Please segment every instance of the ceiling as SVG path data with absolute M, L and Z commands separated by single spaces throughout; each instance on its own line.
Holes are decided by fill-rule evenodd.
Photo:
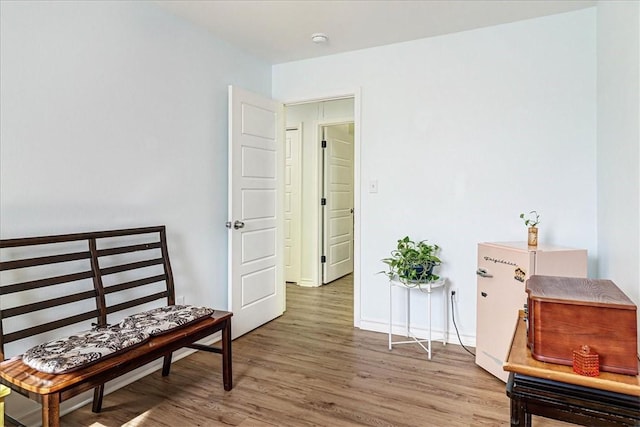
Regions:
M 595 6 L 596 0 L 424 0 L 420 1 L 390 0 L 357 0 L 341 1 L 293 0 L 289 1 L 253 0 L 156 0 L 156 5 L 180 17 L 206 28 L 216 36 L 239 48 L 272 64 L 280 63 L 440 35 L 549 15 Z M 311 35 L 318 32 L 326 33 L 330 40 L 325 44 L 314 44 L 311 40 Z

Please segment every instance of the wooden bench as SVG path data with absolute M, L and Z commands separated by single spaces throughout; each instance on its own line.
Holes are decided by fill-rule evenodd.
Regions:
M 21 354 L 29 347 L 81 331 L 118 323 L 125 315 L 166 305 L 176 305 L 175 291 L 167 247 L 165 226 L 0 240 L 0 377 L 0 383 L 42 405 L 42 426 L 59 426 L 60 403 L 80 393 L 94 389 L 93 412 L 101 411 L 104 386 L 106 382 L 162 357 L 163 361 L 162 376 L 169 375 L 172 352 L 185 347 L 222 354 L 222 377 L 225 391 L 232 388 L 231 313 L 217 310 L 210 316 L 148 339 L 141 344 L 68 373 L 54 374 L 43 373 L 28 366 L 21 360 Z M 219 331 L 222 336 L 220 348 L 195 343 Z M 15 355 L 6 360 L 7 353 Z

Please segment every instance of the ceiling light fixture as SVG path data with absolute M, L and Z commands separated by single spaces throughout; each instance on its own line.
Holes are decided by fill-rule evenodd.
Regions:
M 314 43 L 318 44 L 322 44 L 327 42 L 328 41 L 328 37 L 326 34 L 322 33 L 315 33 L 311 35 L 311 39 Z

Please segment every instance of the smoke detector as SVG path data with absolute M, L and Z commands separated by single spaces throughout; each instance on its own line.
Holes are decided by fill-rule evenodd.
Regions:
M 315 33 L 311 35 L 311 39 L 314 43 L 318 44 L 322 44 L 327 42 L 328 41 L 328 37 L 326 34 L 322 33 Z

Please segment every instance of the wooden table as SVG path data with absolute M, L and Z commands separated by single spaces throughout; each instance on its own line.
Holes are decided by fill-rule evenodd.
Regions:
M 506 393 L 511 398 L 511 426 L 532 426 L 531 415 L 537 415 L 588 426 L 640 426 L 640 376 L 633 376 L 601 372 L 599 377 L 586 377 L 574 373 L 572 367 L 542 362 L 532 358 L 526 342 L 526 324 L 521 310 L 517 323 L 508 357 L 503 369 L 510 372 Z

